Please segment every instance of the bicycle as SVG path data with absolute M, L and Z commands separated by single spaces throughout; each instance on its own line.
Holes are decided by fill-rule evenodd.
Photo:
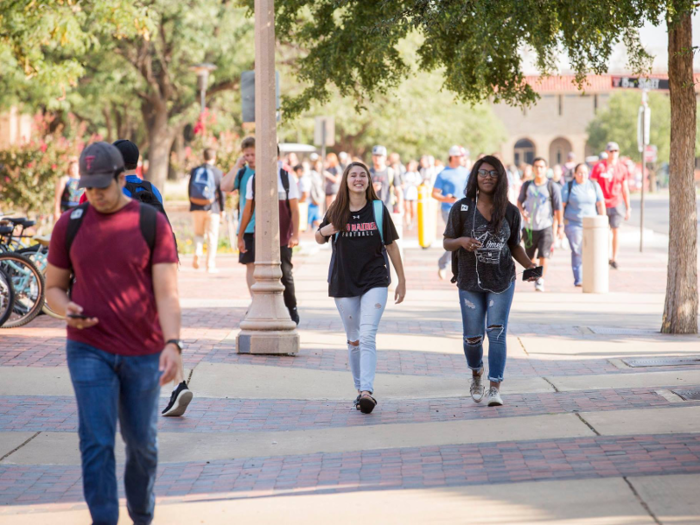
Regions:
M 0 327 L 9 328 L 24 326 L 35 318 L 41 311 L 45 304 L 45 281 L 42 273 L 30 258 L 17 251 L 27 248 L 22 239 L 28 237 L 24 235 L 24 229 L 33 226 L 35 222 L 17 218 L 3 218 L 2 222 L 6 225 L 0 225 L 0 267 L 8 277 L 14 291 L 14 301 L 11 312 L 8 318 Z M 22 229 L 18 236 L 14 234 L 15 230 L 19 225 Z
M 15 301 L 15 292 L 10 277 L 6 274 L 4 270 L 0 269 L 0 327 L 5 323 L 12 313 Z

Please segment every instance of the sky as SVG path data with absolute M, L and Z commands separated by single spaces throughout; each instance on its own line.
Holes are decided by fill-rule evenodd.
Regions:
M 652 69 L 652 73 L 667 73 L 667 43 L 668 39 L 665 21 L 663 21 L 657 26 L 648 23 L 640 32 L 641 41 L 646 50 L 651 54 L 655 56 Z M 629 71 L 626 65 L 626 51 L 623 44 L 618 44 L 611 58 L 609 70 L 610 73 L 625 73 Z M 696 12 L 693 18 L 693 46 L 700 46 L 700 12 Z M 525 53 L 525 73 L 535 75 L 539 73 L 530 54 Z M 560 74 L 566 74 L 572 73 L 566 55 L 560 58 Z M 700 53 L 696 52 L 694 60 L 694 68 L 696 72 L 700 72 Z

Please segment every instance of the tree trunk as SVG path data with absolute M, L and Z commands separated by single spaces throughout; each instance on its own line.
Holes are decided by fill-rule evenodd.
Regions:
M 165 183 L 168 173 L 170 153 L 174 138 L 174 130 L 169 126 L 167 109 L 163 108 L 154 108 L 150 118 L 145 119 L 148 128 L 149 146 L 148 156 L 149 166 L 146 178 L 159 189 L 165 195 Z
M 669 76 L 670 82 L 671 128 L 669 178 L 670 207 L 669 253 L 666 296 L 661 332 L 665 333 L 682 334 L 695 334 L 698 330 L 697 229 L 697 213 L 694 172 L 696 129 L 696 100 L 693 75 L 693 60 L 691 12 L 682 11 L 669 24 Z M 674 4 L 683 9 L 681 0 L 675 0 Z

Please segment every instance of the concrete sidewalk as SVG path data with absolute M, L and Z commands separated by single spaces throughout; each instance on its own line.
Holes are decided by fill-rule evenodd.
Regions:
M 468 371 L 462 350 L 461 319 L 455 286 L 437 279 L 438 249 L 406 248 L 408 295 L 404 304 L 388 306 L 380 328 L 376 395 L 380 405 L 367 417 L 352 409 L 353 391 L 341 322 L 324 282 L 330 253 L 309 243 L 295 258 L 295 276 L 300 304 L 302 349 L 297 357 L 236 355 L 235 335 L 248 303 L 242 267 L 230 256 L 220 258 L 221 273 L 211 276 L 191 269 L 191 259 L 185 256 L 180 274 L 187 370 L 196 396 L 185 417 L 159 420 L 160 461 L 155 524 L 281 523 L 494 523 L 639 524 L 700 522 L 700 506 L 695 489 L 700 479 L 700 401 L 684 401 L 674 390 L 700 389 L 700 361 L 673 366 L 637 366 L 629 359 L 700 355 L 700 337 L 659 335 L 666 275 L 663 239 L 644 254 L 637 254 L 631 234 L 625 242 L 618 271 L 611 270 L 611 293 L 601 296 L 583 294 L 573 286 L 567 251 L 556 251 L 544 293 L 535 293 L 531 284 L 519 282 L 511 315 L 503 408 L 475 405 L 468 396 Z M 58 321 L 42 317 L 27 327 L 1 332 L 0 354 L 0 524 L 89 523 L 82 496 L 77 435 L 77 415 L 63 352 L 63 329 Z M 124 508 L 121 523 L 130 523 Z

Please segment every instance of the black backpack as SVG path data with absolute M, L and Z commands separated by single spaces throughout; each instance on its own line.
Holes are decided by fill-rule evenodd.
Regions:
M 152 184 L 148 181 L 142 180 L 140 183 L 126 182 L 125 188 L 130 192 L 131 198 L 143 203 L 148 204 L 167 216 L 162 203 L 157 198 L 154 193 Z
M 152 257 L 156 239 L 157 219 L 157 211 L 155 207 L 140 203 L 139 224 L 142 235 L 149 249 L 149 267 L 152 267 Z M 78 206 L 71 211 L 69 223 L 66 231 L 65 246 L 70 262 L 70 250 L 84 219 L 86 213 L 89 206 L 88 201 Z M 71 283 L 75 277 L 71 276 Z
M 171 228 L 179 261 L 179 253 L 177 241 L 174 230 L 165 211 L 162 203 L 158 199 L 153 191 L 153 186 L 149 181 L 143 180 L 140 183 L 126 182 L 125 188 L 131 193 L 131 198 L 142 203 L 147 204 L 163 214 Z M 137 189 L 141 189 L 138 192 Z

